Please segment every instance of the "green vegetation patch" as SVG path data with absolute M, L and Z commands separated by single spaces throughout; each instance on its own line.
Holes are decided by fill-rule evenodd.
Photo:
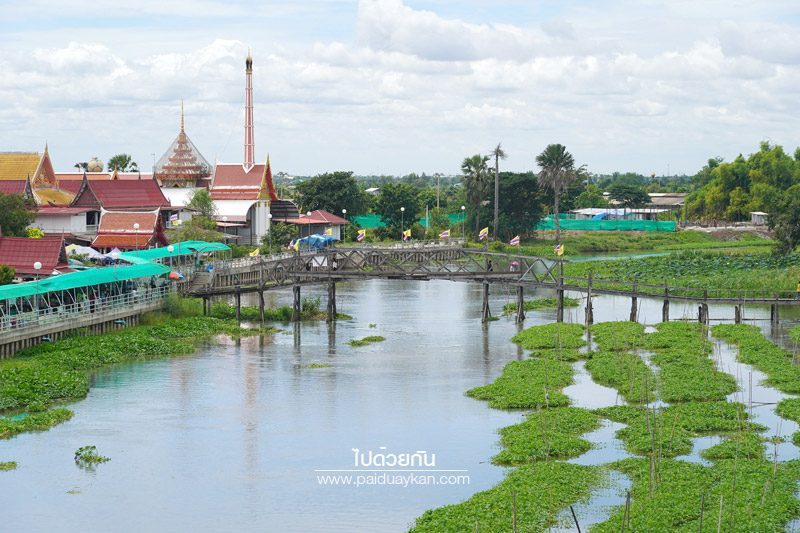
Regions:
M 603 352 L 592 352 L 586 362 L 586 368 L 596 382 L 602 385 L 614 388 L 630 403 L 649 403 L 655 399 L 655 389 L 656 379 L 651 369 L 645 364 L 640 356 L 634 354 L 622 352 Z
M 318 320 L 327 318 L 327 313 L 321 310 L 320 297 L 309 298 L 311 297 L 302 298 L 301 305 L 301 320 Z M 293 310 L 291 306 L 283 306 L 275 308 L 264 308 L 264 321 L 271 321 L 288 322 L 292 320 Z M 229 304 L 220 302 L 213 305 L 211 313 L 212 316 L 228 320 L 236 319 L 236 307 Z M 248 306 L 242 306 L 240 309 L 240 319 L 249 322 L 260 321 L 260 313 L 258 307 Z M 352 316 L 342 313 L 337 313 L 335 318 L 343 320 L 351 320 Z
M 748 422 L 746 410 L 742 404 L 725 402 L 693 402 L 672 405 L 658 410 L 641 406 L 615 406 L 594 410 L 599 416 L 628 425 L 618 431 L 617 435 L 623 442 L 627 450 L 638 455 L 649 455 L 653 453 L 662 457 L 673 457 L 690 453 L 692 449 L 691 437 L 712 434 L 727 434 L 739 431 L 760 431 L 766 429 L 762 426 Z
M 57 408 L 45 412 L 35 413 L 17 418 L 0 418 L 0 439 L 6 439 L 11 438 L 22 432 L 41 431 L 45 431 L 56 425 L 66 421 L 72 418 L 73 412 L 64 408 Z
M 760 435 L 753 432 L 740 432 L 728 436 L 724 441 L 717 445 L 701 451 L 700 456 L 706 460 L 715 461 L 725 459 L 740 459 L 761 460 L 765 459 L 765 439 Z
M 593 339 L 601 351 L 628 351 L 643 347 L 645 335 L 645 326 L 636 322 L 624 321 L 618 321 L 616 322 L 606 322 L 592 325 L 590 329 Z
M 476 399 L 489 401 L 489 407 L 501 409 L 534 409 L 538 408 L 568 406 L 569 398 L 559 391 L 572 382 L 572 367 L 565 362 L 551 359 L 529 359 L 531 360 L 511 361 L 505 366 L 502 373 L 493 383 L 468 390 L 465 394 Z
M 633 481 L 629 523 L 625 518 L 624 506 L 617 508 L 608 520 L 591 528 L 593 533 L 616 533 L 622 530 L 622 523 L 626 522 L 625 531 L 659 532 L 664 531 L 700 531 L 701 502 L 703 518 L 703 531 L 707 532 L 724 531 L 783 531 L 790 520 L 800 515 L 800 502 L 794 496 L 800 476 L 800 463 L 792 461 L 775 465 L 768 461 L 756 460 L 719 460 L 712 467 L 676 460 L 665 459 L 659 462 L 654 479 L 649 459 L 631 458 L 612 464 L 613 468 L 627 474 Z
M 766 338 L 755 325 L 735 325 L 725 324 L 712 327 L 712 332 L 714 336 L 739 348 L 737 359 L 767 374 L 766 383 L 786 393 L 793 394 L 800 394 L 800 367 L 792 364 L 793 354 L 777 346 Z M 800 334 L 799 328 L 793 328 L 791 334 L 796 335 Z
M 539 299 L 524 300 L 524 310 L 527 311 L 545 309 L 553 309 L 557 308 L 557 298 L 537 298 Z M 504 314 L 508 315 L 516 313 L 517 309 L 517 303 L 508 303 L 503 306 L 503 310 Z M 564 297 L 564 307 L 577 307 L 581 303 L 579 299 L 568 297 Z
M 468 532 L 476 530 L 490 532 L 511 531 L 514 503 L 516 499 L 517 531 L 543 531 L 555 524 L 557 514 L 561 509 L 589 497 L 592 487 L 603 480 L 603 474 L 600 468 L 560 462 L 544 462 L 511 470 L 505 479 L 495 487 L 476 494 L 464 502 L 427 511 L 416 520 L 411 532 L 415 533 L 432 532 Z
M 91 445 L 89 446 L 84 446 L 76 450 L 74 457 L 75 462 L 78 466 L 85 467 L 90 467 L 101 463 L 108 462 L 110 458 L 100 455 L 97 451 L 96 446 Z
M 785 398 L 779 402 L 776 408 L 776 413 L 782 417 L 796 422 L 800 422 L 800 398 Z
M 574 349 L 579 348 L 585 345 L 585 340 L 583 339 L 584 327 L 578 324 L 558 323 L 553 323 L 544 325 L 534 326 L 524 330 L 513 337 L 512 341 L 529 350 L 544 349 Z
M 661 399 L 669 403 L 696 401 L 719 401 L 737 390 L 736 380 L 731 376 L 719 370 L 709 356 L 712 352 L 713 344 L 707 340 L 704 327 L 700 323 L 682 322 L 667 322 L 656 325 L 657 331 L 645 336 L 645 347 L 654 352 L 652 361 L 660 367 L 659 380 L 659 391 Z
M 349 346 L 359 347 L 368 345 L 372 343 L 380 342 L 385 341 L 385 337 L 381 336 L 369 336 L 359 339 L 354 339 L 348 342 Z
M 14 461 L 11 461 L 7 462 L 0 462 L 0 471 L 8 471 L 15 470 L 18 466 L 16 462 Z
M 529 464 L 533 461 L 538 461 L 556 458 L 561 459 L 576 457 L 591 449 L 591 444 L 578 436 L 599 427 L 599 416 L 586 409 L 571 407 L 543 409 L 527 415 L 523 422 L 502 428 L 499 432 L 501 445 L 506 448 L 491 459 L 493 463 L 503 465 L 516 465 Z
M 320 362 L 313 362 L 303 366 L 305 367 L 303 368 L 312 369 L 320 369 L 329 368 L 332 366 L 328 363 Z

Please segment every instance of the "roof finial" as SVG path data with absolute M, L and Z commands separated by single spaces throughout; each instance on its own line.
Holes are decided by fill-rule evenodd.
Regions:
M 182 134 L 184 131 L 184 102 L 182 97 L 181 99 L 181 128 L 180 130 Z

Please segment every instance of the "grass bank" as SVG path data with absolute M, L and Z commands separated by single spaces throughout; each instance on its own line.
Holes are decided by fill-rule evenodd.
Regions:
M 525 311 L 548 309 L 557 309 L 557 298 L 537 298 L 539 299 L 525 300 L 523 305 Z M 516 303 L 508 303 L 503 306 L 503 314 L 508 315 L 516 313 L 517 309 Z M 577 299 L 569 297 L 564 297 L 564 307 L 577 307 L 581 301 Z

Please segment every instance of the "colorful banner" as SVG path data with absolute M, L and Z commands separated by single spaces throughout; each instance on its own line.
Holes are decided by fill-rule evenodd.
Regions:
M 558 256 L 562 256 L 564 253 L 564 245 L 562 244 L 558 244 L 554 246 L 554 253 Z
M 450 230 L 449 229 L 442 231 L 439 235 L 439 237 L 440 239 L 445 238 L 449 238 L 450 236 Z
M 520 237 L 521 236 L 517 235 L 510 240 L 509 244 L 513 246 L 515 245 L 518 246 L 520 245 Z
M 364 229 L 359 229 L 358 232 L 357 237 L 357 241 L 360 242 L 364 240 L 366 235 L 366 230 Z
M 489 229 L 488 227 L 484 227 L 486 228 L 481 229 L 479 233 L 479 240 L 482 240 L 488 237 L 489 233 Z
M 411 237 L 411 229 L 409 229 L 404 231 L 403 230 L 402 238 L 403 236 L 403 241 L 406 241 L 410 239 Z

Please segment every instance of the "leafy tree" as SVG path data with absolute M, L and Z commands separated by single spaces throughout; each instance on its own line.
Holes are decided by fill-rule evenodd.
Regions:
M 584 208 L 602 208 L 608 206 L 608 202 L 604 197 L 602 192 L 596 185 L 587 185 L 585 189 L 575 198 L 575 208 L 581 209 Z
M 463 160 L 461 167 L 463 178 L 463 182 L 466 193 L 467 202 L 470 206 L 470 217 L 475 220 L 475 234 L 477 235 L 480 230 L 481 211 L 483 207 L 483 200 L 490 195 L 491 181 L 492 177 L 487 165 L 489 157 L 476 154 Z
M 216 211 L 215 205 L 208 190 L 204 188 L 199 188 L 192 196 L 187 205 L 188 208 L 195 210 L 198 216 L 210 219 L 215 215 Z
M 26 236 L 29 238 L 33 238 L 35 239 L 42 238 L 46 235 L 45 234 L 40 228 L 36 227 L 30 227 L 26 228 Z
M 774 230 L 777 243 L 775 252 L 779 254 L 790 254 L 800 243 L 800 184 L 791 187 L 782 194 L 777 204 L 771 211 L 768 220 L 769 227 Z
M 132 160 L 132 155 L 121 153 L 110 158 L 108 162 L 108 169 L 111 173 L 115 170 L 122 172 L 127 172 L 129 171 L 134 172 L 138 171 L 138 164 Z
M 384 222 L 390 229 L 392 235 L 400 235 L 401 227 L 401 221 L 406 229 L 415 221 L 420 209 L 419 199 L 416 191 L 411 185 L 404 183 L 389 183 L 382 187 L 375 206 L 375 212 L 381 216 Z M 405 208 L 405 212 L 401 212 L 401 207 Z
M 0 285 L 8 284 L 12 282 L 16 273 L 14 268 L 6 265 L 0 265 Z
M 536 177 L 532 172 L 522 173 L 501 172 L 499 178 L 499 235 L 506 241 L 516 235 L 524 236 L 531 233 L 543 216 L 544 196 Z
M 631 186 L 619 184 L 614 186 L 609 190 L 609 194 L 612 199 L 617 201 L 624 209 L 636 208 L 646 206 L 650 201 L 650 197 L 641 187 Z
M 540 170 L 537 179 L 541 185 L 553 191 L 554 203 L 555 231 L 556 242 L 560 242 L 559 207 L 559 198 L 562 192 L 566 190 L 571 183 L 578 179 L 581 173 L 575 166 L 574 158 L 562 144 L 550 144 L 535 158 Z
M 199 240 L 209 242 L 221 242 L 225 240 L 225 234 L 216 230 L 216 222 L 210 219 L 200 216 L 194 216 L 191 220 L 167 231 L 166 236 L 169 242 L 180 242 L 188 240 Z
M 291 240 L 297 238 L 298 226 L 291 224 L 280 222 L 273 222 L 270 226 L 271 238 L 269 233 L 262 235 L 260 250 L 262 254 L 276 253 L 285 250 Z M 270 240 L 272 247 L 270 250 Z
M 353 172 L 347 171 L 336 171 L 338 172 L 320 174 L 296 185 L 296 198 L 303 211 L 310 211 L 321 209 L 337 215 L 341 214 L 342 209 L 347 209 L 348 215 L 357 215 L 365 213 L 368 200 L 362 188 L 353 176 Z
M 23 237 L 27 236 L 26 229 L 36 218 L 36 207 L 33 201 L 18 194 L 0 195 L 0 232 L 5 236 L 14 236 Z
M 497 239 L 498 234 L 499 220 L 499 160 L 507 158 L 507 154 L 502 150 L 501 143 L 498 144 L 490 155 L 494 156 L 495 161 L 494 200 L 493 234 L 493 239 Z

